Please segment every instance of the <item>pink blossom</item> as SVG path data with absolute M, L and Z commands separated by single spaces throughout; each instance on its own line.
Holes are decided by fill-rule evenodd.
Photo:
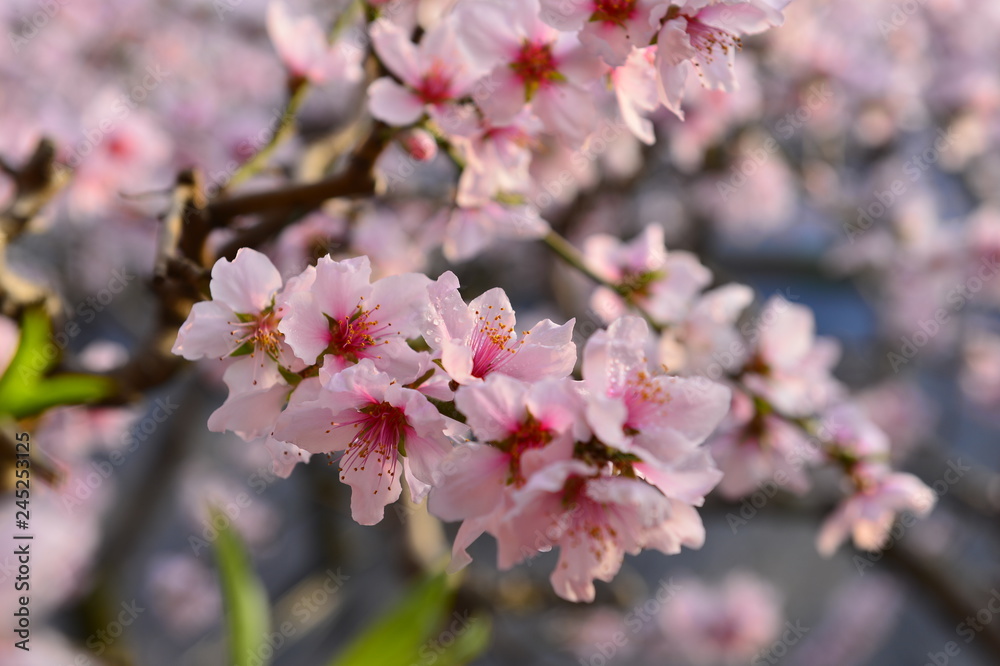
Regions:
M 410 157 L 419 162 L 427 162 L 433 160 L 436 156 L 438 152 L 438 148 L 436 140 L 432 134 L 423 129 L 415 128 L 401 133 L 396 139 Z
M 250 248 L 241 248 L 232 263 L 223 257 L 213 266 L 210 287 L 213 300 L 196 303 L 178 333 L 172 352 L 190 360 L 202 358 L 221 358 L 244 353 L 226 372 L 235 381 L 239 378 L 241 387 L 265 389 L 284 382 L 279 371 L 279 364 L 290 367 L 296 364 L 278 330 L 279 318 L 275 309 L 275 298 L 282 286 L 281 275 L 266 256 Z
M 430 488 L 437 468 L 452 446 L 444 433 L 450 425 L 420 391 L 405 387 L 387 374 L 379 371 L 370 359 L 362 359 L 357 364 L 330 376 L 316 400 L 289 407 L 278 419 L 274 434 L 275 439 L 293 444 L 313 454 L 343 452 L 339 465 L 341 480 L 352 487 L 352 515 L 359 524 L 372 525 L 382 520 L 385 506 L 399 499 L 402 487 L 398 468 L 400 461 L 414 501 L 419 501 Z
M 284 2 L 280 0 L 271 0 L 267 13 L 267 27 L 268 33 L 279 55 L 292 77 L 306 79 L 318 85 L 336 78 L 342 84 L 359 83 L 363 76 L 361 61 L 363 53 L 361 49 L 340 47 L 329 44 L 317 20 L 312 16 L 296 17 L 291 16 Z
M 893 379 L 863 390 L 854 396 L 855 401 L 870 420 L 890 438 L 892 460 L 900 460 L 904 458 L 922 443 L 928 432 L 934 432 L 938 420 L 940 409 L 918 386 L 902 379 Z
M 541 0 L 541 19 L 559 30 L 568 31 L 579 31 L 580 41 L 592 52 L 601 56 L 608 65 L 617 66 L 624 64 L 633 48 L 642 48 L 649 45 L 651 39 L 656 32 L 656 25 L 653 20 L 654 9 L 665 4 L 666 0 L 553 0 Z
M 887 460 L 890 453 L 890 442 L 888 436 L 855 404 L 844 401 L 823 412 L 822 426 L 824 438 L 835 445 L 840 453 L 846 454 L 855 459 L 864 460 Z
M 469 137 L 455 136 L 451 142 L 460 152 L 466 163 L 462 171 L 456 200 L 459 205 L 467 207 L 486 204 L 501 194 L 526 194 L 530 191 L 531 179 L 528 171 L 532 158 L 532 149 L 537 143 L 536 137 L 542 127 L 539 120 L 524 109 L 505 125 L 494 125 L 483 119 L 481 128 Z
M 337 262 L 326 256 L 318 261 L 310 287 L 287 297 L 287 312 L 278 326 L 297 358 L 308 364 L 314 364 L 320 356 L 325 354 L 325 363 L 334 363 L 340 369 L 367 358 L 380 368 L 413 365 L 413 353 L 405 340 L 418 334 L 418 315 L 425 306 L 427 277 L 417 274 L 406 274 L 386 277 L 371 283 L 371 264 L 366 255 Z
M 477 441 L 462 445 L 451 452 L 431 493 L 429 509 L 444 520 L 465 520 L 455 544 L 452 569 L 464 566 L 470 560 L 464 548 L 484 532 L 490 522 L 504 519 L 502 515 L 510 506 L 510 492 L 524 486 L 531 475 L 550 464 L 572 458 L 574 441 L 588 439 L 589 432 L 582 418 L 583 400 L 577 383 L 567 379 L 547 379 L 531 384 L 500 374 L 491 374 L 484 383 L 461 387 L 455 397 L 455 405 L 465 417 Z
M 652 223 L 646 227 L 642 234 L 627 244 L 613 236 L 604 234 L 591 234 L 584 243 L 584 252 L 587 263 L 601 277 L 630 291 L 625 298 L 602 286 L 596 289 L 591 300 L 591 307 L 608 323 L 627 313 L 629 301 L 641 307 L 657 321 L 665 324 L 679 322 L 687 313 L 694 299 L 712 280 L 711 274 L 692 253 L 680 251 L 668 253 L 664 244 L 664 232 L 661 226 Z
M 735 89 L 733 70 L 736 50 L 741 47 L 740 36 L 754 34 L 783 22 L 782 10 L 789 0 L 748 0 L 737 3 L 708 0 L 686 0 L 680 4 L 660 5 L 655 18 L 665 18 L 657 38 L 656 66 L 659 73 L 659 94 L 661 103 L 682 118 L 681 105 L 686 78 L 691 67 L 695 67 L 707 87 L 731 91 Z
M 843 388 L 831 373 L 840 355 L 839 345 L 832 339 L 815 337 L 815 316 L 807 307 L 790 303 L 779 295 L 766 302 L 756 321 L 757 350 L 749 362 L 743 382 L 783 413 L 793 416 L 807 416 L 822 410 L 833 402 L 843 392 Z
M 746 359 L 747 347 L 736 327 L 737 320 L 754 299 L 753 290 L 742 284 L 728 284 L 703 294 L 695 303 L 681 322 L 670 327 L 661 335 L 658 350 L 660 362 L 675 373 L 688 375 L 697 374 L 717 377 L 738 370 Z
M 377 118 L 391 125 L 402 126 L 413 124 L 426 112 L 439 121 L 446 116 L 449 104 L 469 94 L 482 72 L 471 63 L 457 41 L 455 21 L 446 19 L 424 35 L 419 45 L 411 43 L 407 30 L 395 24 L 384 21 L 376 22 L 371 29 L 371 38 L 376 51 L 384 65 L 403 82 L 402 86 L 389 77 L 382 77 L 371 84 L 368 91 L 370 112 Z
M 626 316 L 617 320 L 606 330 L 597 331 L 587 342 L 583 357 L 583 376 L 588 395 L 587 420 L 597 436 L 604 442 L 627 451 L 635 450 L 643 460 L 648 456 L 659 461 L 671 461 L 690 453 L 714 431 L 727 412 L 730 404 L 730 392 L 727 387 L 703 378 L 692 379 L 656 374 L 649 365 L 647 351 L 653 345 L 647 323 L 638 317 Z
M 493 372 L 529 381 L 550 377 L 564 377 L 571 372 L 576 361 L 576 346 L 572 341 L 573 319 L 559 327 L 547 318 L 519 336 L 515 328 L 515 313 L 504 291 L 498 288 L 491 289 L 467 304 L 462 299 L 458 291 L 458 278 L 450 271 L 443 274 L 428 289 L 431 306 L 425 318 L 424 338 L 434 351 L 440 352 L 442 365 L 451 378 L 460 384 L 477 383 Z
M 575 146 L 580 145 L 597 123 L 596 109 L 586 86 L 600 74 L 600 64 L 583 51 L 575 35 L 559 33 L 540 20 L 538 0 L 515 0 L 501 3 L 490 0 L 475 0 L 461 5 L 457 11 L 462 25 L 461 37 L 472 60 L 490 71 L 484 93 L 475 100 L 490 121 L 496 124 L 508 124 L 529 101 L 532 112 L 540 118 L 546 129 Z
M 909 473 L 893 473 L 884 464 L 861 464 L 854 470 L 852 475 L 858 485 L 857 491 L 845 500 L 824 523 L 817 537 L 816 546 L 820 554 L 827 557 L 832 555 L 849 534 L 853 537 L 854 545 L 861 550 L 878 551 L 885 547 L 890 537 L 890 531 L 898 514 L 906 510 L 920 517 L 928 515 L 936 503 L 936 494 L 918 478 Z
M 734 391 L 732 409 L 719 434 L 712 438 L 709 445 L 712 454 L 724 474 L 718 488 L 721 495 L 732 500 L 744 497 L 758 490 L 778 486 L 794 493 L 803 494 L 811 487 L 807 468 L 823 460 L 818 445 L 810 442 L 800 428 L 773 414 L 758 414 L 752 400 L 741 391 Z
M 560 549 L 559 559 L 550 578 L 556 594 L 570 601 L 592 601 L 595 595 L 594 580 L 610 581 L 619 570 L 625 553 L 636 554 L 645 548 L 654 548 L 669 555 L 679 553 L 682 546 L 698 549 L 704 542 L 704 528 L 696 511 L 687 504 L 667 498 L 655 488 L 642 481 L 620 476 L 602 476 L 598 470 L 577 459 L 553 464 L 534 474 L 514 498 L 512 507 L 497 524 L 491 526 L 499 541 L 499 568 L 506 569 L 538 551 L 558 545 Z
M 686 580 L 678 584 L 680 589 L 669 603 L 665 605 L 659 619 L 668 643 L 665 647 L 673 654 L 677 654 L 691 665 L 740 664 L 750 662 L 758 652 L 775 640 L 781 628 L 781 598 L 774 586 L 753 574 L 734 571 L 716 586 L 708 586 L 696 580 Z

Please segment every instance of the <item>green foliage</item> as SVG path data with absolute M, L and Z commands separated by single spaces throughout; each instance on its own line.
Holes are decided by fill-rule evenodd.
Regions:
M 454 595 L 448 584 L 447 575 L 440 574 L 425 579 L 414 585 L 395 606 L 372 624 L 340 655 L 329 666 L 409 666 L 420 663 L 433 663 L 439 666 L 460 666 L 468 663 L 482 653 L 489 644 L 491 629 L 489 621 L 483 617 L 450 613 Z
M 225 524 L 226 528 L 219 530 L 214 549 L 220 575 L 229 641 L 229 663 L 233 666 L 247 666 L 251 664 L 265 664 L 269 662 L 264 658 L 270 627 L 270 611 L 266 591 L 253 570 L 247 550 L 228 519 L 218 509 L 212 509 L 213 524 Z
M 115 390 L 115 383 L 110 378 L 95 375 L 72 373 L 64 373 L 53 376 L 46 376 L 58 361 L 60 349 L 53 340 L 51 323 L 43 308 L 33 308 L 25 311 L 21 323 L 20 340 L 16 351 L 6 371 L 0 379 L 0 416 L 22 418 L 38 414 L 49 408 L 62 405 L 83 404 L 96 402 L 113 394 Z

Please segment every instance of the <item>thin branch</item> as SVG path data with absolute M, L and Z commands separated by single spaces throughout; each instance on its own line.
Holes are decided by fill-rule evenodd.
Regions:
M 547 247 L 568 265 L 598 284 L 610 289 L 625 299 L 629 306 L 641 315 L 658 334 L 665 330 L 665 326 L 657 321 L 643 308 L 634 302 L 631 297 L 631 292 L 627 286 L 609 281 L 592 270 L 587 264 L 583 256 L 576 247 L 554 230 L 550 230 L 542 239 Z
M 372 168 L 388 141 L 386 126 L 377 122 L 372 128 L 367 139 L 357 150 L 341 173 L 313 183 L 294 185 L 268 191 L 243 195 L 211 202 L 203 209 L 210 228 L 220 228 L 228 225 L 233 218 L 242 215 L 298 210 L 303 212 L 316 209 L 329 199 L 374 194 L 375 184 Z

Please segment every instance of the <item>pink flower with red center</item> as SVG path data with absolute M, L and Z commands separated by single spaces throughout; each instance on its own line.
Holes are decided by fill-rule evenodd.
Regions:
M 386 277 L 372 283 L 370 262 L 366 256 L 339 261 L 326 257 L 319 260 L 310 286 L 287 298 L 287 311 L 278 327 L 297 357 L 307 364 L 314 364 L 321 355 L 326 355 L 324 363 L 335 369 L 342 369 L 363 359 L 370 359 L 380 369 L 413 367 L 415 354 L 405 340 L 419 335 L 418 318 L 427 302 L 426 287 L 429 279 L 419 274 L 404 274 Z
M 630 303 L 640 306 L 658 322 L 673 324 L 680 322 L 689 311 L 695 298 L 712 281 L 712 274 L 692 253 L 680 251 L 666 252 L 663 228 L 653 223 L 631 242 L 625 243 L 614 236 L 606 234 L 593 234 L 587 238 L 583 248 L 587 264 L 600 276 L 629 290 L 629 294 L 624 298 L 610 289 L 602 287 L 596 289 L 591 299 L 591 307 L 605 322 L 610 322 L 627 313 Z
M 747 0 L 739 3 L 719 2 L 712 0 L 687 0 L 681 4 L 660 5 L 652 17 L 656 21 L 665 19 L 658 34 L 656 65 L 659 75 L 659 97 L 664 105 L 682 118 L 681 104 L 688 71 L 694 66 L 708 88 L 734 91 L 737 85 L 733 72 L 736 51 L 741 47 L 741 35 L 755 34 L 783 22 L 782 10 L 791 0 Z
M 397 500 L 402 492 L 401 476 L 405 475 L 413 500 L 420 501 L 433 483 L 436 470 L 452 447 L 446 433 L 452 426 L 420 391 L 405 386 L 377 368 L 368 358 L 328 378 L 316 400 L 290 406 L 278 420 L 272 438 L 297 446 L 311 454 L 343 452 L 339 465 L 341 480 L 352 487 L 352 515 L 359 524 L 373 525 L 382 519 L 385 506 Z
M 601 56 L 606 63 L 613 66 L 623 66 L 633 48 L 642 48 L 648 46 L 658 27 L 652 19 L 655 8 L 664 4 L 664 0 L 558 0 L 541 0 L 541 19 L 558 30 L 579 32 L 579 40 L 592 52 Z
M 643 548 L 653 548 L 668 554 L 677 554 L 683 546 L 698 548 L 704 543 L 705 531 L 697 512 L 687 504 L 666 497 L 654 487 L 641 480 L 620 476 L 603 476 L 600 470 L 576 459 L 555 463 L 535 473 L 522 488 L 514 494 L 511 508 L 488 528 L 498 539 L 498 566 L 504 570 L 540 551 L 559 545 L 559 559 L 550 579 L 557 594 L 570 601 L 592 601 L 595 595 L 594 580 L 610 581 L 619 570 L 625 553 L 638 554 Z
M 373 116 L 391 125 L 402 126 L 413 124 L 426 112 L 437 121 L 445 116 L 451 103 L 472 93 L 474 84 L 485 70 L 475 67 L 461 48 L 456 37 L 455 20 L 445 19 L 423 36 L 419 45 L 411 43 L 408 31 L 396 24 L 385 21 L 376 22 L 371 29 L 371 37 L 375 50 L 382 62 L 402 83 L 388 77 L 379 78 L 368 87 L 369 108 Z
M 471 561 L 464 549 L 483 533 L 491 521 L 499 520 L 510 504 L 508 495 L 513 490 L 523 487 L 532 474 L 552 463 L 572 458 L 574 441 L 587 439 L 590 433 L 582 417 L 583 401 L 577 382 L 567 379 L 547 379 L 531 384 L 507 376 L 493 374 L 482 384 L 461 387 L 455 395 L 455 405 L 466 418 L 478 442 L 471 442 L 454 449 L 443 465 L 429 501 L 429 508 L 436 515 L 448 521 L 464 520 L 454 547 L 452 568 L 457 569 Z
M 178 333 L 172 352 L 189 360 L 243 356 L 226 373 L 241 376 L 241 386 L 247 390 L 265 389 L 284 382 L 278 367 L 301 369 L 302 365 L 291 353 L 278 329 L 279 318 L 274 303 L 282 287 L 282 278 L 267 256 L 248 248 L 241 248 L 232 262 L 222 258 L 213 266 L 210 287 L 213 300 L 196 303 Z
M 488 0 L 477 0 L 461 5 L 457 11 L 462 27 L 461 37 L 471 58 L 485 68 L 492 70 L 486 79 L 485 94 L 476 97 L 476 102 L 492 123 L 502 125 L 511 121 L 527 104 L 548 130 L 575 145 L 581 144 L 596 124 L 597 117 L 592 97 L 585 88 L 601 74 L 601 64 L 584 51 L 574 35 L 557 32 L 538 18 L 538 0 L 517 0 L 501 3 Z
M 343 85 L 360 82 L 364 76 L 361 64 L 363 50 L 351 47 L 330 45 L 315 17 L 292 17 L 285 4 L 279 0 L 272 0 L 268 7 L 267 18 L 267 31 L 281 59 L 293 77 L 306 79 L 318 85 L 334 80 Z
M 853 537 L 854 545 L 861 550 L 878 551 L 885 547 L 890 537 L 890 531 L 899 513 L 906 511 L 920 517 L 928 515 L 935 505 L 937 498 L 935 492 L 914 475 L 906 473 L 892 473 L 888 466 L 880 463 L 859 463 L 852 471 L 852 476 L 857 488 L 856 492 L 845 500 L 824 523 L 817 538 L 816 545 L 820 554 L 827 557 L 832 555 L 849 534 Z
M 515 328 L 515 313 L 504 291 L 498 288 L 487 291 L 467 305 L 458 293 L 458 278 L 449 270 L 427 288 L 431 306 L 425 315 L 424 338 L 431 348 L 440 354 L 443 369 L 459 384 L 477 383 L 493 372 L 532 382 L 548 377 L 565 377 L 571 372 L 576 361 L 576 345 L 571 341 L 575 319 L 559 326 L 547 319 L 519 335 Z
M 625 451 L 635 451 L 641 458 L 664 462 L 674 461 L 690 455 L 714 431 L 728 411 L 730 404 L 730 389 L 704 378 L 682 378 L 655 373 L 649 366 L 647 352 L 653 344 L 647 323 L 638 317 L 625 316 L 590 337 L 584 350 L 583 365 L 584 384 L 588 392 L 587 421 L 601 441 Z

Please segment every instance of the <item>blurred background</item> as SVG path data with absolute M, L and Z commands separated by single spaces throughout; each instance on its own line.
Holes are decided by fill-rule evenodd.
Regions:
M 939 504 L 929 518 L 897 524 L 890 549 L 871 555 L 846 547 L 824 560 L 814 546 L 818 525 L 840 498 L 839 477 L 819 469 L 806 496 L 765 487 L 739 503 L 712 496 L 701 511 L 709 534 L 702 550 L 628 557 L 615 582 L 599 585 L 595 605 L 559 601 L 546 582 L 556 557 L 549 553 L 507 572 L 497 572 L 493 539 L 481 538 L 458 590 L 412 589 L 424 567 L 455 534 L 419 507 L 395 504 L 377 527 L 360 527 L 350 518 L 348 490 L 321 458 L 279 479 L 262 444 L 208 431 L 205 422 L 226 396 L 217 367 L 164 360 L 173 338 L 153 278 L 158 236 L 181 170 L 199 168 L 209 196 L 231 185 L 236 172 L 283 128 L 289 82 L 265 30 L 266 3 L 260 0 L 7 0 L 0 8 L 9 43 L 0 52 L 0 207 L 24 228 L 7 227 L 1 247 L 0 370 L 10 364 L 24 329 L 23 303 L 41 299 L 49 316 L 38 345 L 55 350 L 42 371 L 128 378 L 127 388 L 90 406 L 0 407 L 5 440 L 29 430 L 33 449 L 32 653 L 15 651 L 8 636 L 0 646 L 1 664 L 222 664 L 227 636 L 220 568 L 220 534 L 238 533 L 271 606 L 272 626 L 260 664 L 327 664 L 404 601 L 425 593 L 428 622 L 412 664 L 465 663 L 446 650 L 464 635 L 477 664 L 622 664 L 983 665 L 1000 663 L 1000 550 L 1000 447 L 996 446 L 1000 400 L 1000 282 L 995 265 L 1000 242 L 1000 4 L 986 0 L 793 0 L 783 26 L 745 40 L 737 59 L 738 92 L 707 91 L 690 77 L 682 121 L 662 108 L 655 117 L 657 144 L 645 147 L 626 132 L 579 149 L 572 183 L 537 192 L 544 218 L 576 244 L 595 232 L 631 239 L 650 223 L 662 227 L 669 250 L 694 250 L 720 283 L 741 282 L 755 288 L 758 305 L 777 292 L 815 311 L 817 334 L 839 339 L 844 352 L 836 373 L 893 441 L 893 461 L 935 489 Z M 467 299 L 497 285 L 506 289 L 525 328 L 546 317 L 599 324 L 587 307 L 592 286 L 531 241 L 497 241 L 472 260 L 447 259 L 439 249 L 447 227 L 432 202 L 455 178 L 450 161 L 425 162 L 394 194 L 358 204 L 337 201 L 259 243 L 287 277 L 322 255 L 371 255 L 377 273 L 456 271 Z M 239 187 L 249 191 L 308 176 L 332 153 L 363 102 L 363 86 L 313 86 L 297 114 L 297 131 L 280 144 L 267 167 Z M 538 183 L 552 183 L 568 149 L 553 145 L 537 152 L 531 171 Z M 293 10 L 331 26 L 349 2 L 287 2 Z M 399 171 L 406 153 L 395 144 L 376 165 L 383 181 Z M 11 556 L 0 556 L 4 606 L 16 607 Z M 222 249 L 250 226 L 240 222 L 209 234 L 208 246 Z M 13 495 L 8 494 L 0 523 L 7 544 L 15 530 Z M 32 189 L 32 165 L 54 164 L 45 187 Z M 13 488 L 13 462 L 6 463 L 5 488 Z

